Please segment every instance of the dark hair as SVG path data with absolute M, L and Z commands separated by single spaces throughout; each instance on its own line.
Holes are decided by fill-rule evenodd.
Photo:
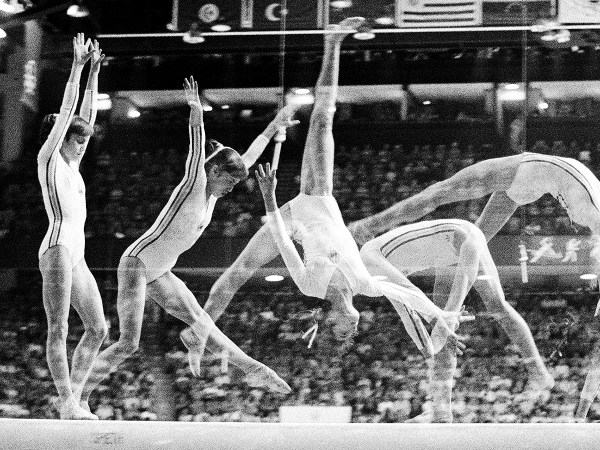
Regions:
M 232 176 L 238 179 L 245 179 L 250 174 L 238 152 L 230 147 L 225 146 L 215 140 L 212 139 L 207 141 L 206 150 L 206 159 L 210 158 L 205 164 L 205 168 L 208 173 L 213 166 L 217 166 L 228 173 Z M 211 159 L 211 154 L 214 155 Z
M 65 136 L 65 140 L 69 140 L 73 134 L 80 136 L 85 136 L 85 137 L 93 135 L 94 131 L 93 127 L 84 119 L 76 114 L 73 118 Z M 59 114 L 49 114 L 44 117 L 41 125 L 39 135 L 39 144 L 42 145 L 46 142 Z

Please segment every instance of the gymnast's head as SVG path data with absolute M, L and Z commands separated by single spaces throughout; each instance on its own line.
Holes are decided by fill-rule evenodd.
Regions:
M 223 145 L 215 140 L 208 140 L 206 148 L 205 170 L 207 175 L 207 190 L 213 195 L 217 197 L 221 197 L 230 192 L 237 183 L 247 177 L 249 172 L 238 152 L 231 148 Z
M 338 269 L 333 274 L 326 292 L 325 299 L 331 302 L 331 309 L 328 314 L 326 322 L 331 325 L 333 335 L 337 340 L 344 341 L 351 339 L 356 334 L 359 320 L 359 314 L 352 304 L 353 294 L 352 288 L 343 273 Z
M 70 124 L 67 130 L 60 149 L 61 154 L 68 159 L 77 159 L 82 157 L 85 150 L 87 140 L 93 135 L 94 129 L 86 120 L 81 117 L 76 115 L 72 119 Z M 44 145 L 48 139 L 58 117 L 58 114 L 47 114 L 44 118 L 40 128 L 39 139 L 40 145 Z

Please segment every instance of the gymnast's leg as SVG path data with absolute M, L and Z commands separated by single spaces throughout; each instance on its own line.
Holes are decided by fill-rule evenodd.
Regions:
M 505 191 L 497 191 L 492 194 L 485 207 L 482 213 L 475 223 L 475 224 L 483 233 L 488 242 L 498 233 L 518 208 L 519 204 L 510 199 Z
M 291 391 L 287 384 L 265 365 L 253 359 L 247 355 L 217 327 L 205 311 L 200 307 L 193 294 L 182 281 L 169 271 L 147 286 L 148 296 L 161 306 L 165 311 L 189 325 L 188 331 L 182 334 L 183 343 L 190 349 L 190 356 L 197 356 L 197 359 L 190 359 L 190 368 L 194 376 L 200 376 L 200 361 L 203 353 L 204 347 L 212 353 L 228 352 L 231 362 L 245 373 L 248 384 L 257 387 L 267 387 L 281 393 L 287 393 Z
M 337 95 L 341 44 L 344 38 L 364 21 L 364 18 L 346 18 L 338 25 L 329 26 L 329 30 L 333 33 L 326 34 L 324 40 L 324 51 L 321 71 L 315 87 L 315 100 L 304 150 L 301 172 L 301 182 L 300 191 L 308 195 L 331 196 L 333 189 L 334 143 L 332 129 Z
M 359 245 L 363 244 L 374 236 L 381 234 L 402 224 L 412 222 L 424 216 L 445 204 L 479 198 L 497 191 L 505 191 L 509 187 L 513 180 L 521 160 L 521 155 L 484 160 L 463 169 L 448 179 L 434 184 L 414 196 L 400 202 L 377 214 L 352 223 L 348 227 Z
M 553 388 L 554 380 L 547 370 L 536 346 L 530 330 L 527 324 L 519 313 L 506 301 L 497 270 L 487 247 L 485 247 L 485 251 L 481 252 L 479 267 L 482 275 L 487 275 L 482 279 L 477 279 L 474 285 L 487 309 L 496 321 L 498 321 L 513 343 L 517 345 L 528 371 L 529 377 L 525 390 L 537 391 Z M 481 245 L 485 245 L 485 238 L 481 235 L 480 240 Z

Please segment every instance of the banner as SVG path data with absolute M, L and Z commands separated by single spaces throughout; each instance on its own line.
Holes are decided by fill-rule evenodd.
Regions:
M 558 18 L 560 23 L 600 23 L 600 2 L 597 0 L 559 0 L 559 13 Z
M 171 29 L 185 32 L 189 30 L 193 22 L 198 24 L 201 31 L 208 31 L 214 24 L 226 24 L 234 30 L 241 28 L 241 13 L 244 0 L 173 0 L 172 19 Z
M 481 25 L 482 21 L 482 0 L 397 0 L 396 19 L 396 23 L 398 27 L 435 27 L 458 26 L 472 26 Z
M 347 17 L 353 17 L 358 16 L 367 18 L 370 24 L 374 28 L 380 27 L 393 28 L 395 24 L 396 8 L 396 0 L 354 0 L 349 7 L 340 8 L 335 6 L 335 2 L 329 7 L 326 23 L 331 24 L 339 23 L 343 19 Z
M 483 25 L 520 25 L 525 24 L 529 25 L 535 23 L 538 19 L 556 18 L 556 0 L 483 0 Z
M 282 26 L 282 3 L 271 0 L 243 0 L 241 28 L 257 30 L 279 30 Z M 294 0 L 287 0 L 287 13 L 285 26 L 287 30 L 318 29 L 322 29 L 324 25 L 325 11 L 325 0 L 308 0 L 304 1 Z
M 600 241 L 592 236 L 580 236 L 576 235 L 562 236 L 505 236 L 499 235 L 489 243 L 490 251 L 497 266 L 518 266 L 522 260 L 530 266 L 552 266 L 569 267 L 592 266 L 595 259 L 600 259 Z

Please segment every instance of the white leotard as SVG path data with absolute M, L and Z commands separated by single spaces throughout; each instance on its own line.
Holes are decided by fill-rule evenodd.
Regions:
M 167 203 L 152 226 L 124 251 L 123 257 L 135 257 L 140 259 L 144 264 L 146 272 L 146 282 L 150 283 L 172 269 L 175 265 L 179 256 L 194 245 L 211 220 L 217 197 L 213 196 L 206 197 L 206 176 L 204 170 L 204 139 L 203 127 L 195 127 L 189 126 L 190 148 L 186 164 L 184 178 L 175 189 Z M 263 151 L 270 140 L 264 136 L 259 135 L 244 154 L 242 159 L 247 167 L 253 164 Z
M 522 205 L 530 203 L 540 198 L 543 194 L 548 193 L 557 198 L 568 214 L 572 221 L 580 224 L 589 226 L 586 213 L 590 207 L 600 211 L 600 182 L 588 168 L 576 159 L 526 152 L 523 157 L 513 181 L 506 193 L 515 202 Z
M 57 245 L 62 245 L 69 250 L 72 264 L 76 265 L 84 256 L 85 242 L 84 228 L 86 217 L 85 185 L 77 166 L 68 164 L 59 152 L 61 148 L 75 111 L 77 105 L 79 84 L 75 83 L 67 83 L 61 109 L 51 132 L 38 155 L 38 177 L 49 222 L 49 227 L 40 247 L 38 255 L 40 259 L 47 249 Z M 80 115 L 93 126 L 95 118 L 95 92 L 91 90 L 86 90 Z
M 458 262 L 458 253 L 454 245 L 455 233 L 463 229 L 475 226 L 469 222 L 458 219 L 441 219 L 430 221 L 423 221 L 399 227 L 375 238 L 366 243 L 361 249 L 361 253 L 368 252 L 380 254 L 398 269 L 406 275 L 433 267 L 449 266 Z

